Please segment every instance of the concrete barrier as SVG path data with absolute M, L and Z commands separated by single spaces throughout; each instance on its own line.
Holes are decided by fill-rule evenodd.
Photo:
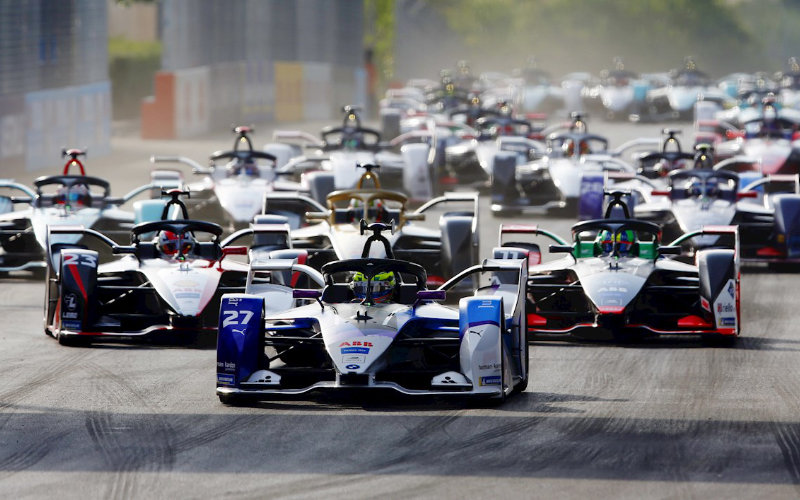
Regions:
M 93 84 L 27 93 L 25 97 L 25 113 L 28 118 L 28 125 L 26 133 L 26 170 L 32 170 L 59 165 L 61 149 L 65 147 L 76 147 L 88 150 L 91 155 L 104 155 L 110 153 L 111 119 L 111 99 L 110 82 L 106 81 Z
M 241 91 L 240 114 L 244 123 L 261 123 L 273 120 L 274 116 L 274 95 L 275 91 L 274 74 L 274 68 L 271 61 L 260 60 L 243 62 L 240 74 L 242 93 Z
M 25 153 L 26 121 L 25 108 L 25 98 L 24 94 L 19 94 L 0 97 L 0 136 L 0 160 L 23 160 Z M 5 176 L 1 171 L 0 176 Z
M 304 115 L 303 108 L 303 65 L 299 63 L 285 62 L 274 62 L 275 78 L 275 121 L 287 121 L 294 122 L 303 120 Z
M 141 138 L 146 139 L 176 139 L 175 122 L 175 75 L 171 72 L 156 72 L 154 83 L 154 95 L 143 99 L 141 106 Z
M 331 112 L 330 105 L 333 95 L 333 73 L 330 65 L 323 63 L 305 63 L 303 66 L 303 95 L 302 99 L 304 115 L 303 118 L 308 121 L 315 120 L 327 120 L 331 119 Z
M 176 83 L 175 87 L 176 93 L 175 103 L 176 107 L 176 137 L 181 138 L 191 137 L 208 132 L 210 121 L 209 105 L 210 101 L 209 92 L 210 88 L 210 66 L 193 68 L 176 71 Z
M 216 128 L 220 126 L 239 125 L 241 117 L 240 106 L 242 99 L 242 90 L 240 76 L 244 62 L 227 62 L 209 66 L 209 72 L 210 78 L 208 103 L 210 110 L 208 119 L 210 128 Z

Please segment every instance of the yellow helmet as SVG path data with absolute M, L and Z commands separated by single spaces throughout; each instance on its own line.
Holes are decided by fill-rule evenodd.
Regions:
M 373 276 L 371 281 L 368 281 L 365 275 L 360 272 L 356 272 L 352 279 L 351 287 L 357 299 L 364 300 L 367 296 L 367 291 L 371 289 L 371 300 L 374 302 L 383 302 L 390 298 L 395 288 L 396 282 L 394 274 L 391 270 L 386 272 L 378 273 Z

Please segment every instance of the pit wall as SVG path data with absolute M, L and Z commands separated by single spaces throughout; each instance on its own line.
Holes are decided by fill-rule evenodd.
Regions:
M 155 77 L 154 95 L 143 100 L 141 107 L 141 137 L 145 139 L 178 139 L 192 137 L 232 125 L 271 122 L 298 122 L 312 120 L 326 120 L 338 118 L 340 107 L 349 104 L 367 104 L 364 68 L 340 67 L 324 63 L 311 63 L 259 61 L 248 61 L 219 64 L 179 70 L 158 72 Z

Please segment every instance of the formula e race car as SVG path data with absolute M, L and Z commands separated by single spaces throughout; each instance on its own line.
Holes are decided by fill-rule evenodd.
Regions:
M 387 237 L 392 251 L 399 259 L 413 262 L 423 266 L 427 273 L 428 285 L 437 285 L 478 261 L 478 194 L 473 192 L 451 193 L 430 200 L 414 211 L 408 210 L 408 198 L 399 192 L 382 189 L 374 165 L 362 165 L 365 171 L 354 189 L 335 191 L 328 195 L 326 208 L 309 198 L 271 193 L 265 197 L 265 214 L 284 216 L 295 229 L 291 232 L 291 248 L 307 250 L 308 264 L 317 269 L 332 261 L 359 257 L 369 234 L 365 234 L 361 226 L 361 220 L 393 224 L 392 234 Z M 424 221 L 428 211 L 439 205 L 455 204 L 469 204 L 470 209 L 446 212 L 439 217 L 438 230 L 412 222 Z M 386 257 L 383 247 L 374 247 L 369 257 Z
M 385 184 L 415 200 L 427 200 L 432 196 L 433 190 L 431 169 L 432 149 L 430 142 L 413 140 L 409 143 L 395 140 L 384 141 L 379 131 L 362 125 L 359 106 L 345 106 L 342 125 L 334 127 L 327 127 L 322 130 L 319 139 L 305 131 L 277 131 L 272 135 L 275 142 L 266 144 L 263 149 L 279 158 L 277 164 L 281 172 L 292 173 L 315 200 L 322 203 L 329 192 L 339 189 L 350 189 L 358 182 L 359 176 L 356 164 L 381 164 Z M 304 154 L 304 149 L 311 149 L 310 154 Z
M 625 340 L 648 335 L 698 335 L 723 342 L 735 340 L 740 332 L 740 288 L 738 232 L 736 226 L 708 226 L 682 236 L 666 246 L 661 246 L 661 229 L 654 223 L 630 218 L 627 205 L 617 199 L 608 206 L 607 217 L 621 211 L 622 217 L 588 220 L 573 225 L 571 243 L 550 232 L 534 226 L 500 226 L 500 236 L 505 256 L 517 258 L 539 254 L 538 243 L 502 242 L 507 234 L 524 234 L 544 237 L 556 244 L 550 246 L 550 252 L 568 254 L 564 257 L 530 267 L 527 287 L 529 332 L 536 336 L 547 336 Z M 681 254 L 681 244 L 692 237 L 727 236 L 719 245 L 730 243 L 731 247 L 698 250 L 692 265 L 673 258 Z
M 216 331 L 219 297 L 224 293 L 244 291 L 248 265 L 225 257 L 232 255 L 246 255 L 247 247 L 229 245 L 227 241 L 218 241 L 223 229 L 217 224 L 188 218 L 186 207 L 178 197 L 186 192 L 174 190 L 169 193 L 172 198 L 164 206 L 161 220 L 138 224 L 130 231 L 131 245 L 121 246 L 99 232 L 79 226 L 52 226 L 48 234 L 51 242 L 61 235 L 79 235 L 87 245 L 50 243 L 47 254 L 47 276 L 44 303 L 44 330 L 62 344 L 75 345 L 93 342 L 110 342 L 146 338 L 156 341 L 165 340 L 177 342 L 202 340 L 201 333 Z M 111 249 L 113 254 L 122 256 L 101 264 L 98 252 L 86 246 L 90 243 Z M 173 207 L 177 207 L 180 219 L 169 219 Z
M 214 152 L 209 159 L 210 166 L 204 167 L 188 157 L 154 156 L 150 159 L 154 163 L 180 163 L 191 166 L 194 174 L 203 176 L 202 181 L 186 185 L 186 189 L 192 193 L 191 199 L 186 202 L 194 215 L 200 219 L 219 223 L 227 229 L 240 229 L 246 227 L 260 211 L 265 193 L 275 191 L 299 192 L 303 190 L 300 184 L 285 179 L 292 174 L 275 167 L 276 157 L 269 153 L 253 149 L 251 135 L 253 131 L 251 127 L 240 126 L 233 129 L 236 139 L 231 150 Z M 226 161 L 224 165 L 217 162 Z
M 740 127 L 718 120 L 697 120 L 697 142 L 706 141 L 713 143 L 717 161 L 737 159 L 736 171 L 759 171 L 765 174 L 800 174 L 800 145 L 797 141 L 800 137 L 800 111 L 794 109 L 780 108 L 773 95 L 764 98 L 760 109 L 749 109 L 753 113 L 742 114 Z
M 722 169 L 695 168 L 688 170 L 673 171 L 667 178 L 668 184 L 666 189 L 657 189 L 650 191 L 649 202 L 635 205 L 634 210 L 635 217 L 662 225 L 665 237 L 670 238 L 711 225 L 738 225 L 741 241 L 741 261 L 782 264 L 800 262 L 800 176 L 790 175 L 746 176 Z M 705 238 L 697 238 L 690 242 L 692 250 L 716 245 L 717 238 L 712 236 Z
M 134 223 L 143 221 L 143 214 L 134 206 L 135 213 L 122 210 L 118 207 L 140 194 L 167 188 L 179 187 L 180 181 L 176 176 L 165 175 L 161 177 L 155 171 L 151 183 L 138 187 L 122 197 L 111 197 L 109 182 L 100 178 L 86 175 L 84 166 L 79 157 L 85 156 L 85 152 L 78 149 L 65 149 L 62 153 L 67 159 L 61 175 L 43 176 L 34 181 L 33 188 L 8 180 L 0 180 L 0 190 L 8 191 L 9 195 L 0 196 L 0 272 L 24 270 L 43 270 L 46 266 L 45 260 L 47 227 L 79 225 L 102 232 L 112 239 L 121 243 L 128 239 L 129 232 Z M 78 243 L 80 236 L 62 234 L 52 241 L 64 243 Z M 17 204 L 27 204 L 27 209 L 14 210 Z M 69 173 L 72 167 L 79 169 L 80 174 Z M 13 192 L 21 192 L 25 196 L 12 196 Z
M 466 270 L 436 290 L 426 290 L 427 275 L 421 266 L 391 257 L 351 259 L 328 263 L 323 269 L 324 286 L 321 290 L 272 287 L 267 294 L 226 294 L 222 300 L 217 351 L 217 395 L 223 403 L 236 404 L 248 399 L 267 399 L 282 395 L 294 395 L 317 391 L 353 389 L 371 390 L 386 389 L 409 395 L 433 395 L 487 398 L 499 402 L 514 393 L 524 391 L 528 382 L 528 345 L 526 341 L 525 292 L 526 261 L 522 260 L 487 260 Z M 482 285 L 471 295 L 460 299 L 457 306 L 441 304 L 451 298 L 451 292 L 465 279 Z M 272 302 L 288 303 L 293 299 L 308 299 L 311 303 L 279 312 L 267 309 Z M 376 222 L 368 227 L 375 237 L 374 242 L 388 248 L 389 243 L 380 233 L 391 227 Z M 491 279 L 499 274 L 505 275 L 502 284 Z M 295 264 L 290 271 L 301 272 L 303 267 Z M 369 254 L 369 242 L 362 252 Z
M 565 131 L 558 131 L 548 134 L 544 156 L 533 161 L 525 161 L 519 154 L 501 151 L 495 155 L 491 179 L 491 209 L 493 213 L 503 214 L 526 213 L 546 213 L 552 210 L 564 209 L 573 214 L 581 211 L 579 204 L 588 193 L 595 191 L 602 193 L 604 173 L 610 171 L 635 174 L 637 168 L 619 158 L 627 151 L 659 142 L 653 139 L 641 138 L 630 141 L 613 150 L 608 150 L 608 140 L 604 137 L 589 133 L 582 114 L 573 113 Z

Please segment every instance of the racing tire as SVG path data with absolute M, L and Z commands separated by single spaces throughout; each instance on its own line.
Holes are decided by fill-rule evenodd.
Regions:
M 219 401 L 224 405 L 237 407 L 242 406 L 246 406 L 253 403 L 254 399 L 246 395 L 238 394 L 218 394 Z
M 66 336 L 62 334 L 57 335 L 57 339 L 60 345 L 70 347 L 83 347 L 87 346 L 91 343 L 88 338 L 77 336 Z
M 525 342 L 524 353 L 525 378 L 519 383 L 515 389 L 515 393 L 521 393 L 526 391 L 528 384 L 530 376 L 530 346 L 527 340 L 527 331 L 524 337 L 524 344 Z
M 59 286 L 58 279 L 52 264 L 50 256 L 47 256 L 47 265 L 45 275 L 45 288 L 43 310 L 43 325 L 44 331 L 48 336 L 55 337 L 54 331 L 55 329 L 55 317 L 57 314 L 57 304 L 59 300 L 58 293 Z M 52 330 L 51 325 L 54 327 Z

